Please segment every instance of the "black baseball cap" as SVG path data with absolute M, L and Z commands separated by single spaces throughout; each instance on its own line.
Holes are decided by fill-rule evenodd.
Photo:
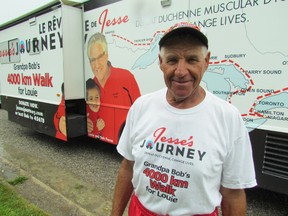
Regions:
M 208 38 L 207 40 L 205 29 L 188 22 L 180 22 L 182 23 L 178 23 L 171 27 L 166 31 L 161 39 L 160 38 L 159 44 L 159 48 L 161 48 L 165 43 L 168 38 L 170 38 L 175 35 L 180 34 L 189 34 L 193 35 L 199 39 L 203 44 L 204 45 L 208 48 Z

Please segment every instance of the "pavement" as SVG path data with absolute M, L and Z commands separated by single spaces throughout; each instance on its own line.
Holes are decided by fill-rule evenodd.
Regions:
M 0 178 L 6 181 L 12 180 L 20 176 L 24 176 L 28 178 L 24 183 L 14 186 L 15 191 L 27 200 L 43 210 L 50 215 L 57 216 L 69 215 L 70 216 L 89 216 L 96 215 L 83 208 L 77 204 L 38 179 L 27 172 L 4 158 L 0 158 Z M 108 208 L 107 210 L 107 216 L 108 214 Z
M 115 146 L 97 142 L 93 139 L 82 137 L 76 138 L 68 142 L 64 142 L 37 132 L 8 120 L 8 113 L 0 108 L 0 178 L 6 181 L 15 179 L 20 176 L 28 177 L 27 181 L 14 187 L 17 192 L 29 201 L 37 206 L 51 215 L 60 216 L 72 215 L 80 216 L 84 215 L 105 216 L 110 215 L 115 183 L 117 177 L 118 169 L 122 159 L 116 150 Z M 124 216 L 128 214 L 125 212 Z

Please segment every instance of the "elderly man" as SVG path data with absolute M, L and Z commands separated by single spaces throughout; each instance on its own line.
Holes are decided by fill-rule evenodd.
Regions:
M 164 35 L 159 43 L 160 50 L 159 59 L 166 87 L 153 93 L 143 96 L 136 100 L 129 112 L 125 127 L 117 149 L 124 158 L 120 168 L 116 185 L 112 211 L 111 216 L 122 215 L 130 198 L 129 215 L 138 216 L 160 215 L 179 216 L 197 215 L 206 216 L 218 216 L 218 206 L 222 206 L 223 216 L 244 216 L 246 212 L 246 200 L 244 188 L 254 187 L 256 183 L 250 140 L 239 111 L 232 105 L 216 97 L 201 87 L 200 82 L 209 64 L 210 54 L 208 50 L 208 40 L 199 27 L 188 23 L 180 23 L 170 28 Z

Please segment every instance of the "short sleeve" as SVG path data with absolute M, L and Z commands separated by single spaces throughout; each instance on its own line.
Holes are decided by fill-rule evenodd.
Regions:
M 248 132 L 241 120 L 238 125 L 239 125 L 237 132 L 238 136 L 234 140 L 225 159 L 223 167 L 222 180 L 221 185 L 227 188 L 234 189 L 238 189 L 249 188 L 253 187 L 257 185 L 255 177 L 255 172 L 252 151 L 251 144 Z
M 117 150 L 122 156 L 128 160 L 133 161 L 134 161 L 134 157 L 132 153 L 132 137 L 133 119 L 132 114 L 133 116 L 133 107 L 131 107 L 129 111 L 126 119 L 126 123 L 120 138 L 119 142 L 117 146 Z

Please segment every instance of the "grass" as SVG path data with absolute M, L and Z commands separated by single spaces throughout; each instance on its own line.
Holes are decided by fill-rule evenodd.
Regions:
M 24 183 L 27 179 L 28 181 L 28 178 L 24 176 L 18 176 L 20 177 L 16 177 L 15 179 L 8 181 L 8 183 L 14 186 L 20 184 Z
M 8 184 L 1 179 L 0 180 L 0 204 L 1 202 L 0 209 L 0 215 L 11 216 L 20 216 L 18 215 L 25 216 L 48 216 L 48 214 L 47 214 L 17 194 L 12 186 Z M 20 176 L 13 180 L 14 181 L 9 181 L 10 184 L 15 185 L 22 183 L 27 180 L 27 178 L 22 176 L 23 177 Z
M 79 190 L 83 188 L 84 188 L 84 186 L 80 184 L 77 183 L 75 186 L 75 189 Z

